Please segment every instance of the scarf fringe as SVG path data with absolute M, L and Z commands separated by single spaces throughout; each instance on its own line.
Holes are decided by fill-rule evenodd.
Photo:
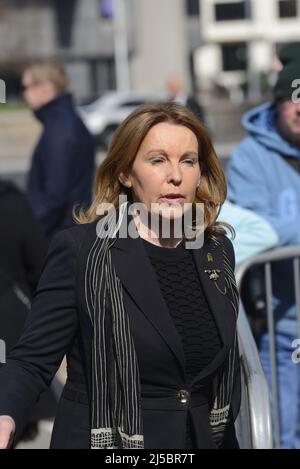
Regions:
M 110 428 L 101 428 L 97 429 L 91 429 L 91 449 L 118 449 L 117 441 L 119 436 L 121 440 L 123 449 L 144 449 L 144 439 L 143 435 L 133 435 L 131 436 L 122 431 L 120 428 L 116 429 Z

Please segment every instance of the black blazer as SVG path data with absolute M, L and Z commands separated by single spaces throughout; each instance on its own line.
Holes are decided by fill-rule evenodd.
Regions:
M 112 259 L 124 288 L 124 304 L 130 320 L 140 371 L 145 448 L 185 448 L 186 416 L 190 416 L 195 431 L 197 448 L 215 448 L 208 419 L 208 415 L 211 398 L 207 393 L 212 377 L 222 365 L 233 341 L 236 328 L 236 317 L 229 296 L 220 294 L 225 282 L 225 275 L 222 269 L 218 290 L 204 269 L 222 268 L 222 251 L 224 247 L 234 269 L 234 255 L 231 243 L 225 236 L 220 236 L 221 245 L 212 252 L 212 242 L 206 238 L 203 248 L 193 251 L 200 278 L 223 342 L 223 348 L 211 364 L 202 371 L 188 388 L 184 376 L 184 353 L 181 341 L 164 302 L 155 274 L 141 239 L 117 239 L 112 249 Z M 33 405 L 41 392 L 49 385 L 66 353 L 68 378 L 57 413 L 51 444 L 51 448 L 90 448 L 91 357 L 92 327 L 81 295 L 85 257 L 95 239 L 96 232 L 94 224 L 73 227 L 58 234 L 53 240 L 34 301 L 30 317 L 20 342 L 0 371 L 0 415 L 9 415 L 14 418 L 17 428 L 17 438 L 29 416 Z M 235 417 L 239 404 L 239 379 L 237 371 L 231 413 Z M 226 434 L 224 446 L 237 447 L 233 423 Z M 206 256 L 210 252 L 213 258 Z

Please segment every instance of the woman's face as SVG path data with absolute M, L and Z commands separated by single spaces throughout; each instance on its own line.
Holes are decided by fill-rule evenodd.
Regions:
M 159 123 L 150 129 L 142 143 L 129 173 L 120 175 L 121 182 L 127 186 L 132 188 L 134 201 L 144 203 L 150 213 L 152 203 L 160 204 L 163 216 L 168 216 L 168 211 L 172 218 L 183 214 L 184 204 L 193 203 L 196 191 L 200 181 L 200 168 L 198 154 L 198 144 L 196 136 L 191 130 L 184 126 L 166 123 Z

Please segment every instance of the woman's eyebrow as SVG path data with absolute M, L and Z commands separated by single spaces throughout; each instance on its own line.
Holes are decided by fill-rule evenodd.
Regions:
M 148 150 L 150 151 L 146 152 L 146 155 L 148 155 L 152 153 L 158 153 L 167 155 L 167 152 L 163 149 L 151 149 L 153 150 Z
M 199 156 L 197 152 L 193 151 L 187 151 L 180 157 L 190 156 L 194 156 L 198 158 L 198 156 Z
M 168 154 L 165 150 L 161 149 L 154 149 L 147 152 L 146 155 L 148 155 L 152 153 L 158 153 L 163 154 L 167 156 Z M 193 151 L 187 151 L 181 155 L 181 158 L 187 156 L 193 156 L 197 157 L 199 156 L 197 152 Z

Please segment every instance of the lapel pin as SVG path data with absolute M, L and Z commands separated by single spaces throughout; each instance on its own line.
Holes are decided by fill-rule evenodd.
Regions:
M 213 262 L 213 256 L 209 251 L 207 254 L 207 261 L 209 262 Z
M 213 269 L 215 270 L 205 270 L 206 273 L 208 273 L 210 281 L 211 280 L 218 280 L 220 276 L 221 270 L 217 269 Z
M 222 295 L 226 295 L 227 291 L 227 289 L 226 284 L 223 292 L 218 285 L 218 284 L 217 280 L 219 279 L 221 271 L 220 269 L 213 269 L 211 270 L 205 270 L 205 274 L 206 272 L 209 276 L 209 279 L 214 281 L 214 284 L 219 291 Z

